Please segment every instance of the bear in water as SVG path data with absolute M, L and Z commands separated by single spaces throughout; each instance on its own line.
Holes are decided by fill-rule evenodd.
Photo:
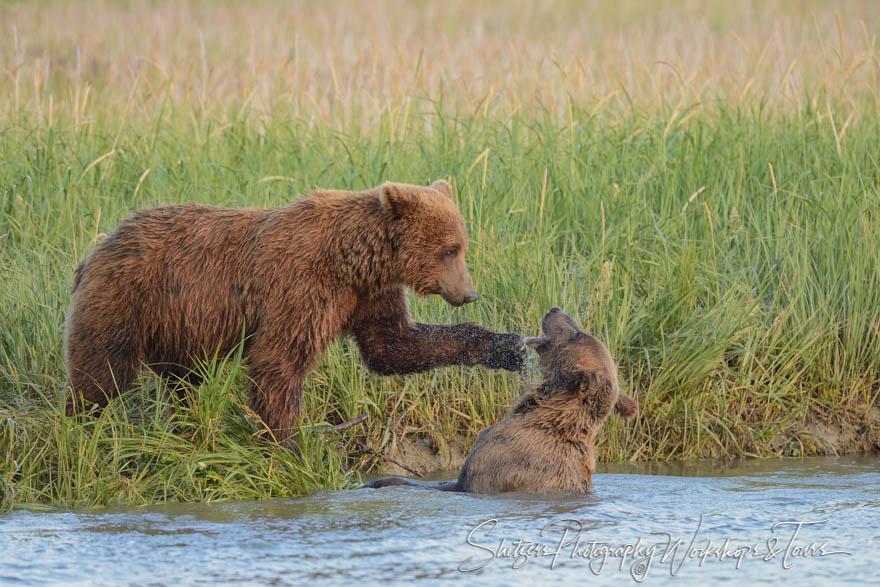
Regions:
M 523 393 L 504 419 L 481 432 L 468 455 L 456 482 L 438 487 L 444 490 L 481 493 L 522 492 L 589 492 L 595 467 L 594 444 L 603 422 L 615 409 L 625 418 L 633 417 L 638 407 L 637 401 L 619 392 L 616 365 L 602 341 L 582 331 L 561 309 L 553 308 L 542 319 L 542 336 L 526 338 L 524 342 L 538 352 L 543 382 Z M 410 483 L 398 477 L 369 482 L 366 487 L 376 488 Z

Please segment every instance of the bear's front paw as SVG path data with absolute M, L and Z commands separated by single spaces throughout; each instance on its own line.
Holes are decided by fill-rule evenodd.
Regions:
M 488 355 L 482 363 L 485 367 L 495 369 L 503 369 L 517 372 L 522 371 L 526 363 L 527 357 L 527 352 L 523 344 L 520 335 L 513 333 L 499 334 L 494 335 Z

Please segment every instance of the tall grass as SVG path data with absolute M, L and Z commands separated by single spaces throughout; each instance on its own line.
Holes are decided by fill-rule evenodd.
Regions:
M 205 359 L 205 382 L 197 388 L 144 375 L 137 388 L 99 415 L 63 416 L 61 340 L 73 269 L 83 254 L 132 211 L 145 206 L 190 201 L 230 206 L 282 206 L 316 186 L 362 190 L 387 179 L 423 183 L 450 176 L 471 237 L 469 263 L 481 300 L 456 310 L 437 299 L 412 300 L 416 319 L 442 323 L 471 320 L 496 329 L 534 333 L 545 310 L 557 304 L 606 342 L 620 366 L 625 391 L 640 399 L 641 413 L 634 425 L 609 420 L 598 452 L 603 460 L 792 455 L 847 449 L 817 435 L 817 425 L 839 426 L 874 443 L 880 385 L 880 277 L 877 270 L 880 223 L 880 128 L 875 40 L 878 16 L 870 2 L 851 2 L 838 18 L 822 3 L 767 2 L 746 9 L 681 1 L 673 9 L 556 2 L 545 8 L 398 3 L 262 4 L 245 10 L 234 4 L 99 4 L 97 9 L 58 3 L 4 5 L 0 56 L 5 73 L 0 90 L 0 508 L 44 502 L 73 506 L 282 496 L 349 485 L 351 471 L 376 469 L 382 460 L 356 452 L 357 443 L 392 454 L 405 436 L 423 436 L 442 449 L 455 438 L 470 444 L 480 430 L 501 418 L 522 383 L 517 375 L 454 367 L 409 377 L 376 377 L 364 370 L 351 341 L 334 342 L 306 384 L 302 456 L 273 444 L 246 405 L 240 356 Z M 363 414 L 369 421 L 340 435 L 320 428 Z
M 160 501 L 208 501 L 292 496 L 322 488 L 344 488 L 353 482 L 343 468 L 343 456 L 329 437 L 325 438 L 315 427 L 303 427 L 299 453 L 281 448 L 265 435 L 263 425 L 243 402 L 240 357 L 231 360 L 212 357 L 197 368 L 204 382 L 195 387 L 174 382 L 173 390 L 167 389 L 169 382 L 153 376 L 122 401 L 113 401 L 105 411 L 66 418 L 58 400 L 27 398 L 25 410 L 6 405 L 2 440 L 7 460 L 1 481 L 0 505 L 56 503 L 85 507 L 115 503 L 144 504 Z

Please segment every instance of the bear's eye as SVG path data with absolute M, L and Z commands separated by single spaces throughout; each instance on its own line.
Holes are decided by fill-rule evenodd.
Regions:
M 450 247 L 446 249 L 445 248 L 444 255 L 447 257 L 453 257 L 457 255 L 459 251 L 459 247 Z

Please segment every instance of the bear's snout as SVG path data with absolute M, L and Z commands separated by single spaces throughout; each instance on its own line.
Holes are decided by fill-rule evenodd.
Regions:
M 552 341 L 559 341 L 564 340 L 573 335 L 580 330 L 568 316 L 561 309 L 554 307 L 546 313 L 541 322 L 541 327 L 543 336 Z
M 439 292 L 446 302 L 453 306 L 458 307 L 468 303 L 476 302 L 479 296 L 476 291 L 472 290 L 463 296 L 452 293 L 441 287 Z
M 438 281 L 436 293 L 439 293 L 444 299 L 449 304 L 457 307 L 467 303 L 475 302 L 478 298 L 478 295 L 474 288 L 472 279 L 466 267 L 462 262 L 461 267 L 457 267 L 455 271 L 451 271 L 442 279 Z

